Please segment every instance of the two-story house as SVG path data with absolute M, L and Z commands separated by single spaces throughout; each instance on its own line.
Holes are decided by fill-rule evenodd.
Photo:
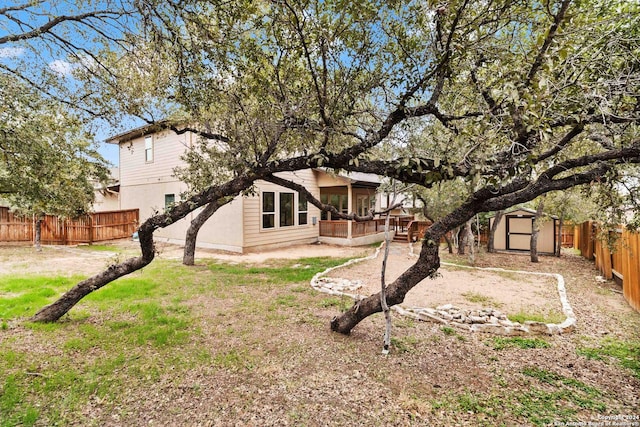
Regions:
M 216 212 L 201 229 L 198 235 L 197 246 L 239 252 L 245 252 L 280 246 L 321 241 L 337 244 L 354 245 L 367 244 L 383 240 L 384 234 L 379 220 L 361 223 L 332 219 L 329 214 L 322 212 L 294 191 L 265 181 L 257 181 L 255 196 L 239 196 Z M 172 204 L 180 201 L 180 194 L 186 190 L 186 185 L 173 176 L 173 169 L 182 162 L 180 158 L 184 151 L 195 144 L 197 136 L 192 133 L 179 135 L 169 130 L 160 130 L 151 126 L 144 126 L 111 137 L 107 142 L 119 145 L 119 209 L 139 208 L 141 222 Z M 378 176 L 367 174 L 335 175 L 316 169 L 308 169 L 277 175 L 302 185 L 322 202 L 331 204 L 344 213 L 356 212 L 361 215 L 366 215 L 370 209 L 379 208 L 380 202 L 375 192 L 381 182 Z M 156 239 L 183 245 L 190 221 L 199 213 L 197 209 L 185 218 L 155 233 Z

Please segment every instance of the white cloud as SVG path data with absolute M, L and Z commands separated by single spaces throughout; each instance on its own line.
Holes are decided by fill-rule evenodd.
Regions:
M 20 56 L 25 52 L 24 48 L 8 47 L 4 47 L 6 48 L 0 48 L 0 58 L 15 58 Z
M 53 71 L 61 75 L 70 75 L 73 70 L 75 66 L 69 62 L 62 60 L 58 59 L 49 63 L 49 68 Z

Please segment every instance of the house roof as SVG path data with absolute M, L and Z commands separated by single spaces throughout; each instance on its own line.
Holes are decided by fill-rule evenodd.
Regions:
M 146 124 L 124 132 L 112 136 L 107 138 L 105 142 L 113 144 L 118 144 L 129 141 L 135 138 L 149 134 L 165 128 L 167 121 L 163 120 L 152 124 Z
M 383 179 L 379 176 L 374 174 L 357 172 L 347 172 L 346 171 L 342 172 L 333 174 L 334 175 L 340 178 L 347 180 L 354 186 L 364 187 L 369 188 L 377 188 L 381 183 Z M 327 169 L 323 168 L 314 168 L 314 170 L 327 174 L 331 174 Z
M 531 214 L 535 215 L 536 214 L 536 210 L 530 208 L 520 207 L 518 208 L 514 208 L 510 210 L 505 212 L 505 215 L 507 215 L 517 211 L 524 211 Z M 553 219 L 558 219 L 558 217 L 554 215 L 545 214 L 549 217 Z M 491 216 L 488 218 L 492 218 L 495 217 L 495 214 Z
M 165 128 L 168 121 L 164 120 L 151 124 L 146 124 L 119 134 L 114 135 L 105 140 L 107 143 L 118 144 L 152 133 Z M 335 174 L 336 176 L 349 180 L 352 185 L 361 187 L 372 188 L 376 188 L 381 184 L 382 180 L 380 176 L 374 174 L 358 172 L 343 172 Z M 325 168 L 317 168 L 314 169 L 324 173 L 328 173 Z

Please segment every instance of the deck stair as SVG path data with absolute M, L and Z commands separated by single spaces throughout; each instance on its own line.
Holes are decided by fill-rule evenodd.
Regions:
M 408 241 L 408 233 L 406 232 L 396 232 L 393 239 L 394 242 L 400 242 L 407 243 Z

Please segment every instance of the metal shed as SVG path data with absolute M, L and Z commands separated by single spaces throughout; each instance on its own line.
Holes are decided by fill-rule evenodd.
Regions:
M 524 208 L 519 208 L 505 213 L 499 224 L 494 236 L 494 246 L 496 250 L 530 252 L 530 242 L 535 214 L 535 210 Z M 537 248 L 539 253 L 544 253 L 553 254 L 555 251 L 557 235 L 556 231 L 557 221 L 557 217 L 546 215 L 547 220 L 543 222 L 538 237 Z M 489 227 L 492 227 L 495 217 L 489 217 Z

